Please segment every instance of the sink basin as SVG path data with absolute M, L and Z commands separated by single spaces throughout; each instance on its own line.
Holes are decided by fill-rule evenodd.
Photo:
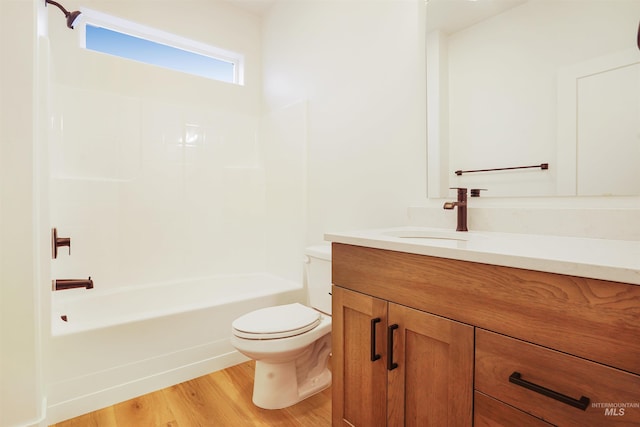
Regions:
M 418 229 L 404 229 L 390 230 L 382 232 L 383 235 L 394 237 L 403 238 L 432 239 L 459 241 L 466 241 L 469 239 L 465 232 L 460 232 L 441 230 L 433 230 L 416 228 Z

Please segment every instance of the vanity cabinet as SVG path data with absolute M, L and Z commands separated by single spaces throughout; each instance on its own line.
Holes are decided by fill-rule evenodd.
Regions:
M 378 425 L 497 426 L 640 426 L 640 286 L 616 282 L 337 243 L 333 243 L 332 271 L 333 295 L 333 425 L 374 426 Z M 389 363 L 398 363 L 398 368 L 390 369 Z
M 469 426 L 472 418 L 473 364 L 474 330 L 467 325 L 360 293 L 333 286 L 332 330 L 334 342 L 333 353 L 334 366 L 333 399 L 333 425 L 374 426 Z

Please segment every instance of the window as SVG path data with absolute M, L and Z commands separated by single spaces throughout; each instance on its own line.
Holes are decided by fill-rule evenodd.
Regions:
M 81 46 L 87 49 L 199 76 L 231 83 L 242 84 L 242 55 L 227 51 L 195 41 L 184 38 L 90 10 L 83 10 L 84 20 L 80 27 Z

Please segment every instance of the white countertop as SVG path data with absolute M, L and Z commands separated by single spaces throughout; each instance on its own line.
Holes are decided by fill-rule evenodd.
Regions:
M 421 227 L 408 226 L 391 228 L 329 233 L 325 234 L 325 240 L 333 242 L 424 255 L 555 273 L 628 283 L 640 285 L 640 241 L 612 240 L 585 238 L 490 232 L 457 232 L 449 230 Z

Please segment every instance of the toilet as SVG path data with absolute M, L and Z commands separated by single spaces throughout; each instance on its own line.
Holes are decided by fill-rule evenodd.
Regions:
M 276 306 L 255 310 L 236 319 L 232 324 L 232 332 L 231 343 L 239 352 L 256 361 L 252 402 L 257 406 L 266 409 L 281 409 L 295 404 L 329 387 L 331 383 L 331 372 L 328 367 L 328 360 L 331 350 L 331 249 L 329 245 L 311 246 L 305 250 L 305 258 L 309 299 L 309 306 L 297 303 Z

